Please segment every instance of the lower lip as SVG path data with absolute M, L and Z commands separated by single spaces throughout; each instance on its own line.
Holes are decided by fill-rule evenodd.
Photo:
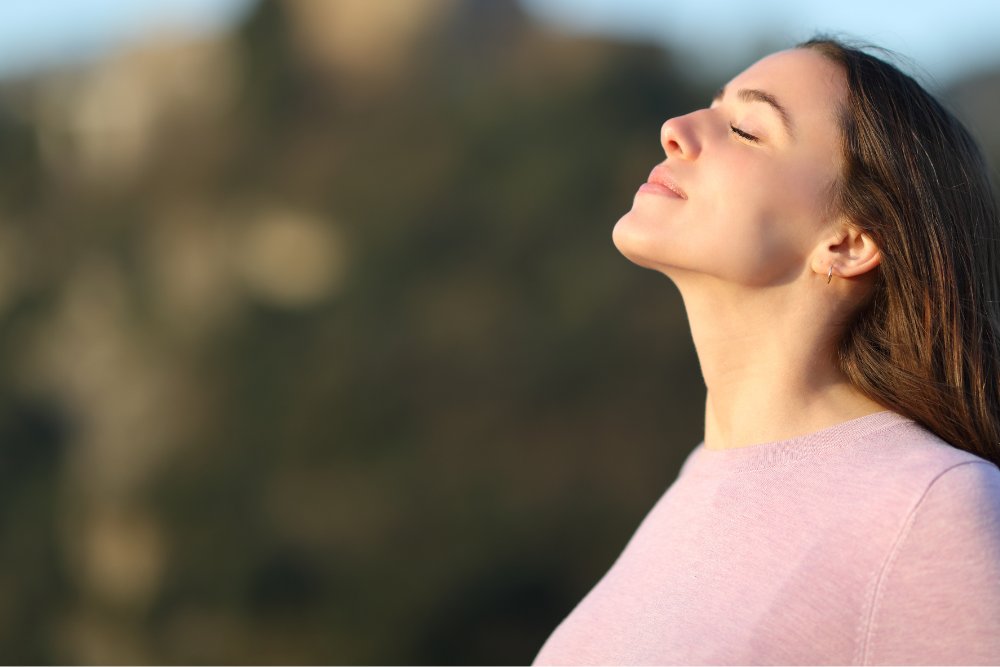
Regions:
M 671 189 L 658 183 L 647 182 L 641 185 L 638 191 L 639 193 L 643 193 L 682 199 L 680 195 Z

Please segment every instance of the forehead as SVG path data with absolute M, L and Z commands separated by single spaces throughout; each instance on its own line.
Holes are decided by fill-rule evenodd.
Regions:
M 765 57 L 734 78 L 727 86 L 727 90 L 754 89 L 765 91 L 777 99 L 787 109 L 797 126 L 819 130 L 823 125 L 835 130 L 837 125 L 837 114 L 846 97 L 846 79 L 840 67 L 819 53 L 804 49 L 792 49 Z

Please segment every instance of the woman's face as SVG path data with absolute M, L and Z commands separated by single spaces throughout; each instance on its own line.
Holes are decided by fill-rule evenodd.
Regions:
M 636 194 L 631 211 L 621 218 L 614 229 L 614 244 L 632 262 L 672 275 L 692 271 L 747 285 L 768 285 L 789 282 L 809 269 L 810 256 L 829 234 L 831 190 L 839 172 L 841 148 L 838 112 L 845 98 L 846 84 L 839 68 L 822 56 L 809 50 L 795 49 L 768 56 L 746 70 L 721 89 L 710 107 L 665 122 L 660 133 L 666 157 Z

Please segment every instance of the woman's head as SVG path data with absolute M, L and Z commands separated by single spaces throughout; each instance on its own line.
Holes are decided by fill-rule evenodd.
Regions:
M 867 50 L 817 38 L 758 62 L 727 85 L 709 108 L 666 122 L 660 136 L 668 159 L 655 170 L 615 229 L 615 245 L 635 263 L 663 271 L 680 284 L 693 276 L 743 288 L 794 287 L 798 299 L 822 299 L 835 314 L 839 369 L 871 400 L 917 420 L 953 445 L 1000 463 L 1000 214 L 986 161 L 964 126 L 913 79 Z M 825 286 L 830 266 L 839 282 Z
M 838 224 L 837 212 L 831 205 L 842 166 L 840 116 L 847 95 L 843 69 L 821 54 L 800 48 L 765 57 L 719 90 L 710 107 L 667 121 L 661 129 L 661 142 L 667 156 L 635 198 L 632 210 L 615 227 L 615 242 L 625 255 L 641 265 L 662 270 L 675 279 L 684 274 L 698 274 L 752 287 L 791 282 L 810 270 L 825 281 L 828 267 L 836 263 L 837 275 L 853 274 L 858 267 L 847 266 L 842 247 L 849 226 Z M 869 252 L 866 259 L 877 261 L 877 252 Z M 872 269 L 871 261 L 862 269 Z

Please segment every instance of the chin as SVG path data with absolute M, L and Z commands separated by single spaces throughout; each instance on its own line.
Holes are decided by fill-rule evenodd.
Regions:
M 613 231 L 612 236 L 615 246 L 624 257 L 638 266 L 661 273 L 680 287 L 681 281 L 686 282 L 703 274 L 716 275 L 709 266 L 702 266 L 710 263 L 700 258 L 683 258 L 677 256 L 679 248 L 666 248 L 664 239 L 643 232 L 643 227 L 627 214 L 618 221 Z M 675 256 L 667 256 L 671 249 Z
M 626 220 L 630 214 L 626 213 L 623 217 L 618 220 L 613 229 L 612 234 L 612 240 L 617 249 L 624 255 L 628 256 L 626 252 L 628 237 L 627 223 Z
M 636 252 L 643 244 L 635 237 L 639 236 L 630 219 L 631 211 L 619 219 L 614 228 L 612 234 L 612 239 L 615 246 L 619 251 L 623 255 L 631 261 L 642 266 L 641 253 Z
M 622 255 L 634 263 L 645 268 L 663 271 L 664 265 L 654 257 L 663 249 L 654 237 L 645 229 L 645 225 L 638 219 L 633 210 L 623 216 L 616 224 L 613 230 L 612 239 L 616 247 Z

